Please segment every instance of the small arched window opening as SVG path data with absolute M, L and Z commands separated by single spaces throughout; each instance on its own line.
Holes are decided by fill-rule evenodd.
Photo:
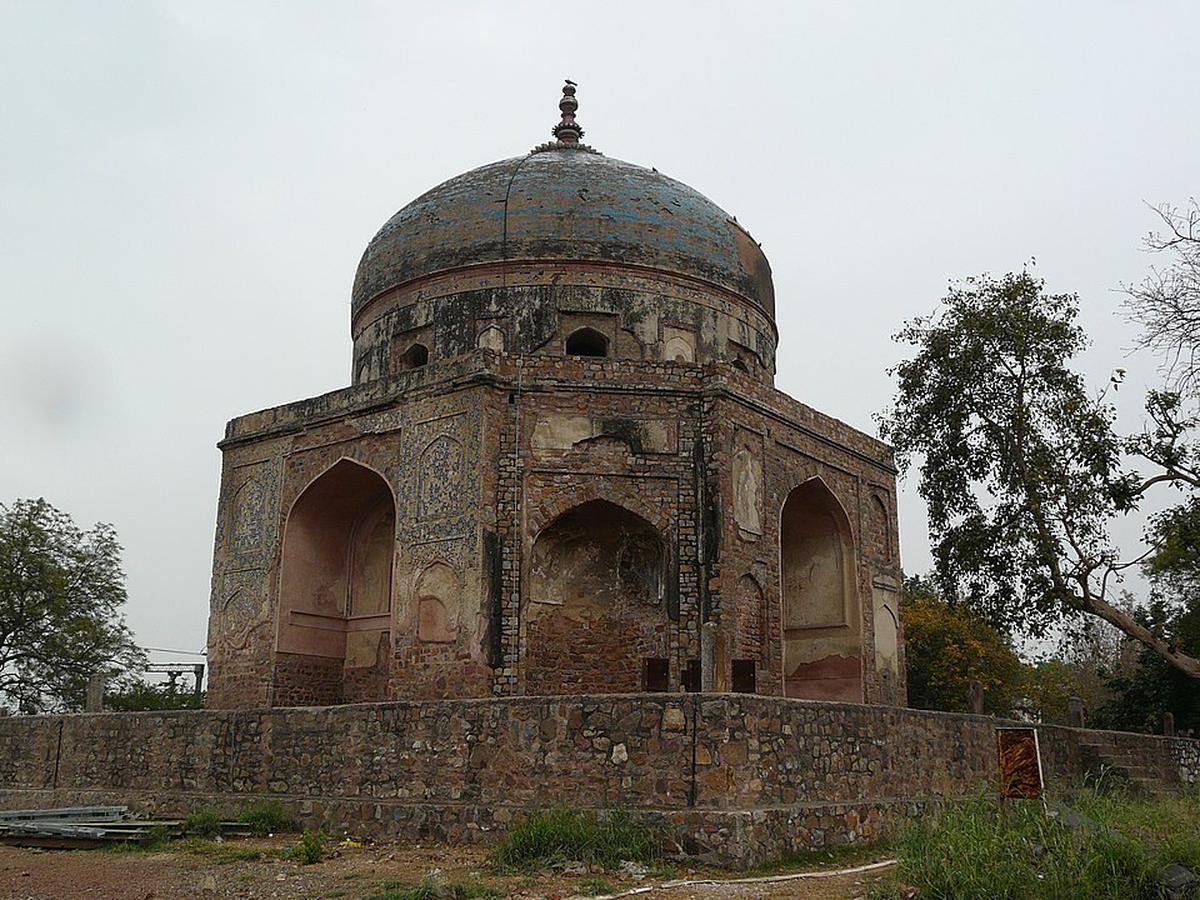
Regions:
M 598 331 L 588 327 L 583 327 L 576 330 L 567 338 L 565 348 L 566 354 L 571 356 L 594 357 L 608 357 L 609 343 L 607 337 Z
M 402 371 L 418 368 L 426 365 L 429 360 L 429 350 L 423 343 L 414 343 L 399 357 L 399 369 Z
M 732 362 L 733 367 L 747 374 L 750 374 L 750 369 L 749 365 L 743 357 L 739 356 L 734 358 Z

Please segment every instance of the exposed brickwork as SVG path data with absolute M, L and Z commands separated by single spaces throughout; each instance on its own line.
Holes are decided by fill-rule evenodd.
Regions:
M 888 447 L 775 391 L 777 332 L 770 264 L 744 227 L 700 193 L 653 170 L 558 144 L 474 170 L 430 190 L 394 215 L 371 241 L 358 268 L 351 311 L 352 388 L 236 418 L 227 426 L 214 558 L 209 642 L 211 707 L 634 690 L 650 683 L 677 692 L 695 680 L 705 625 L 715 627 L 713 687 L 751 690 L 760 694 L 904 704 L 894 470 Z M 564 599 L 628 554 L 577 511 L 610 503 L 653 527 L 658 594 L 653 603 L 604 591 L 604 604 Z M 545 594 L 536 562 L 540 539 L 568 519 L 575 531 L 559 549 L 565 575 Z M 780 514 L 796 491 L 819 495 L 782 528 Z
M 272 672 L 272 703 L 277 706 L 318 706 L 342 703 L 344 699 L 343 690 L 343 667 L 340 661 L 325 658 L 282 653 L 277 653 Z
M 323 824 L 369 835 L 478 840 L 532 808 L 564 803 L 584 810 L 624 806 L 671 823 L 679 845 L 741 864 L 800 847 L 867 839 L 877 834 L 881 816 L 940 797 L 963 797 L 995 788 L 997 720 L 881 707 L 807 702 L 741 695 L 648 695 L 642 694 L 349 705 L 321 708 L 0 718 L 0 806 L 11 808 L 53 803 L 118 802 L 142 811 L 179 813 L 213 800 L 231 812 L 250 798 L 278 797 L 310 825 Z M 1156 789 L 1175 789 L 1200 779 L 1200 741 L 1109 733 L 1046 726 L 1039 729 L 1045 772 L 1054 792 L 1087 773 L 1086 745 L 1098 737 L 1119 743 L 1144 760 Z
M 844 628 L 838 665 L 853 665 L 863 685 L 847 698 L 903 702 L 902 658 L 895 649 L 890 658 L 896 681 L 885 696 L 876 663 L 872 600 L 884 584 L 899 587 L 894 476 L 887 449 L 723 365 L 505 356 L 484 351 L 234 421 L 229 427 L 215 561 L 211 646 L 213 707 L 368 700 L 640 688 L 640 676 L 586 678 L 566 667 L 558 685 L 545 671 L 527 684 L 526 660 L 564 658 L 580 645 L 566 623 L 531 625 L 527 593 L 530 553 L 538 534 L 560 516 L 591 500 L 608 500 L 654 525 L 668 554 L 669 595 L 658 627 L 664 644 L 645 648 L 646 655 L 669 658 L 671 690 L 679 689 L 688 662 L 699 659 L 699 626 L 709 618 L 721 624 L 722 648 L 717 688 L 730 687 L 732 660 L 755 658 L 758 693 L 782 694 L 779 513 L 793 487 L 819 477 L 846 514 L 853 545 L 852 623 Z M 302 491 L 344 457 L 381 475 L 397 499 L 397 532 L 388 641 L 380 657 L 346 669 L 336 690 L 274 653 L 274 641 L 290 614 L 280 606 L 279 574 L 289 510 Z M 417 626 L 423 572 L 436 563 L 453 571 L 453 639 L 447 643 L 424 642 Z M 762 478 L 755 509 L 761 533 L 748 533 L 736 522 L 732 455 L 752 442 Z M 498 571 L 486 571 L 486 541 L 495 540 Z M 530 644 L 533 631 L 558 645 Z

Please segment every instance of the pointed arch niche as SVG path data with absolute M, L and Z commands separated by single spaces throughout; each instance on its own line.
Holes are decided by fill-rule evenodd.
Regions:
M 798 698 L 862 702 L 861 613 L 857 597 L 855 555 L 849 519 L 840 503 L 820 478 L 812 478 L 792 490 L 784 503 L 780 525 L 780 572 L 783 632 L 784 695 Z
M 524 664 L 527 694 L 574 693 L 613 693 L 667 689 L 669 666 L 668 614 L 666 600 L 668 547 L 652 523 L 619 505 L 600 499 L 582 503 L 559 516 L 539 533 L 531 549 L 528 581 Z
M 371 699 L 385 683 L 389 639 L 396 518 L 394 497 L 386 481 L 375 471 L 348 459 L 342 459 L 313 481 L 294 502 L 285 524 L 279 586 L 278 652 L 323 659 L 322 671 L 334 664 L 348 672 L 354 670 L 355 700 Z M 364 684 L 363 669 L 382 672 L 377 691 Z

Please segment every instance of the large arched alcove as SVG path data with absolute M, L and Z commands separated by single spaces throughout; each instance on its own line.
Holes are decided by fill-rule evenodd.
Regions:
M 652 523 L 622 507 L 604 500 L 592 500 L 568 510 L 539 533 L 530 551 L 525 608 L 525 646 L 524 665 L 526 693 L 607 693 L 667 689 L 669 646 L 665 592 L 668 550 Z
M 278 652 L 314 658 L 313 668 L 329 680 L 338 669 L 337 699 L 382 699 L 387 673 L 395 532 L 395 504 L 391 490 L 381 475 L 362 465 L 344 458 L 312 482 L 294 502 L 285 524 L 279 580 Z M 320 695 L 328 699 L 331 689 L 324 684 Z
M 783 634 L 784 691 L 786 696 L 861 702 L 863 698 L 861 651 L 861 617 L 856 588 L 855 557 L 850 524 L 843 507 L 822 480 L 814 478 L 793 489 L 784 503 L 780 523 L 780 576 Z

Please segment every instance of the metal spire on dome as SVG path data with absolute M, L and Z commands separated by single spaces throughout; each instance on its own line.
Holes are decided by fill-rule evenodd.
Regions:
M 577 143 L 584 133 L 583 129 L 576 123 L 575 114 L 578 107 L 578 102 L 575 98 L 577 84 L 569 79 L 566 79 L 563 89 L 563 96 L 559 103 L 559 108 L 561 112 L 561 121 L 550 130 L 552 134 L 560 143 Z
M 575 118 L 578 102 L 575 96 L 577 84 L 566 78 L 559 104 L 561 119 L 551 130 L 554 140 L 534 148 L 534 153 L 556 150 L 577 150 L 592 153 L 598 152 L 591 147 L 579 141 L 585 133 Z

